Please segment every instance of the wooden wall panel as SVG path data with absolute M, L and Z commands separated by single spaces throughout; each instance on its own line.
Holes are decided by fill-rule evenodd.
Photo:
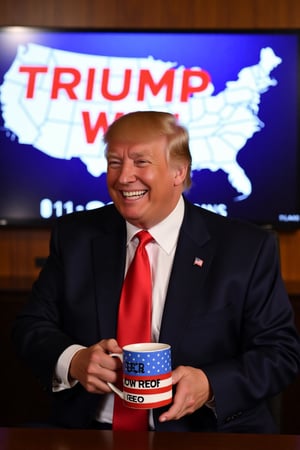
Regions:
M 37 264 L 37 259 L 44 259 L 48 254 L 50 230 L 46 229 L 0 229 L 0 277 L 10 278 L 14 280 L 19 277 L 22 278 L 35 278 L 39 272 L 40 268 Z
M 141 0 L 72 0 L 2 0 L 0 6 L 0 25 L 50 26 L 105 28 L 139 28 L 200 29 L 245 28 L 249 29 L 262 28 L 300 28 L 300 0 L 158 0 L 145 1 Z M 32 229 L 20 230 L 15 229 L 9 230 L 0 229 L 0 277 L 22 277 L 35 276 L 39 270 L 35 265 L 35 258 L 47 256 L 49 231 Z M 300 285 L 300 231 L 293 233 L 283 233 L 279 234 L 283 278 L 287 280 Z
M 287 282 L 289 286 L 289 291 L 294 294 L 300 293 L 300 231 L 294 231 L 296 232 L 284 233 L 280 233 L 279 237 L 282 272 L 283 277 Z
M 244 28 L 300 27 L 300 2 L 296 0 L 178 0 L 87 0 L 49 0 L 44 2 L 40 0 L 2 0 L 0 8 L 0 25 L 64 26 L 77 27 L 117 27 L 126 28 L 143 27 L 158 28 L 162 27 L 175 28 L 222 28 L 226 27 L 237 28 Z

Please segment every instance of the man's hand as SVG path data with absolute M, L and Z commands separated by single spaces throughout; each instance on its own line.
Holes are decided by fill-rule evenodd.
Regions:
M 162 422 L 173 420 L 177 420 L 183 417 L 183 416 L 191 414 L 201 407 L 212 398 L 212 391 L 208 380 L 205 374 L 202 370 L 187 366 L 178 366 L 172 373 L 172 381 L 173 385 L 177 385 L 173 403 L 169 409 L 160 416 L 159 420 Z
M 110 353 L 122 353 L 122 350 L 115 339 L 107 339 L 85 349 L 82 349 L 75 353 L 71 361 L 69 372 L 70 379 L 77 380 L 83 385 L 88 392 L 101 394 L 111 392 L 110 388 L 107 384 L 107 382 L 115 383 L 117 379 L 117 372 L 121 367 L 120 359 L 109 356 Z

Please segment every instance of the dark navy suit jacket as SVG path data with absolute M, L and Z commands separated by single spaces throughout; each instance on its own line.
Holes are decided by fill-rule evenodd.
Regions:
M 209 378 L 215 397 L 215 412 L 205 406 L 180 420 L 162 424 L 156 420 L 162 410 L 154 410 L 154 417 L 157 430 L 244 432 L 274 432 L 275 428 L 265 400 L 281 391 L 292 381 L 299 371 L 300 348 L 292 311 L 280 274 L 277 242 L 274 234 L 254 226 L 227 219 L 185 202 L 185 211 L 170 279 L 161 326 L 160 341 L 172 344 L 173 368 L 181 364 L 203 369 Z M 76 343 L 89 346 L 103 339 L 115 337 L 118 306 L 124 273 L 126 252 L 126 223 L 112 204 L 97 210 L 67 215 L 58 220 L 51 237 L 50 255 L 33 289 L 29 303 L 16 320 L 13 335 L 17 347 L 45 388 L 51 391 L 53 372 L 57 359 L 67 346 Z M 85 391 L 78 383 L 74 388 L 53 394 L 53 414 L 57 424 L 66 427 L 88 427 L 99 404 L 99 396 Z M 196 257 L 203 261 L 202 266 L 193 264 Z

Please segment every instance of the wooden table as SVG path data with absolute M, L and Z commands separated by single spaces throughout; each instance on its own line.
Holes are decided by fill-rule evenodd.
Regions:
M 143 433 L 84 430 L 40 429 L 0 428 L 0 450 L 172 450 L 295 450 L 300 450 L 300 435 L 265 435 L 206 433 L 169 433 L 161 432 Z

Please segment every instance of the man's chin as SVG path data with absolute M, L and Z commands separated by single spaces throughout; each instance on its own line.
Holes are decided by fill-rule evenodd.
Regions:
M 117 207 L 117 208 L 120 213 L 124 218 L 126 220 L 131 223 L 131 222 L 140 220 L 141 218 L 141 212 L 139 207 L 132 205 L 126 205 L 126 207 L 122 206 Z

